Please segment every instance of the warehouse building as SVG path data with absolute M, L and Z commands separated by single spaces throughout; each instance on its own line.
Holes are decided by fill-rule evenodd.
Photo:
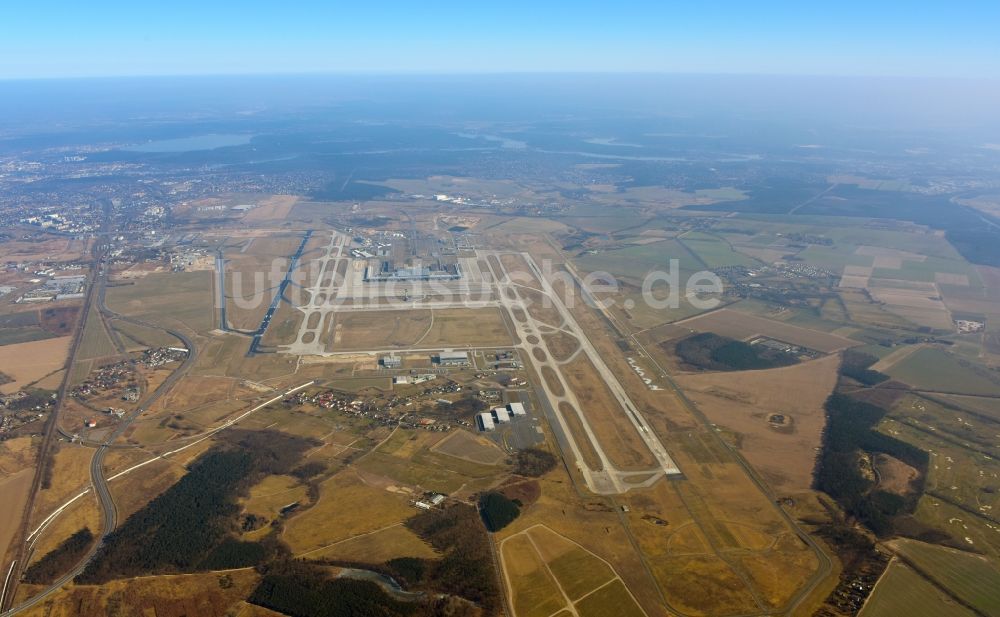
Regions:
M 468 355 L 466 352 L 441 352 L 437 357 L 438 364 L 442 366 L 468 366 L 470 363 Z
M 480 430 L 485 431 L 491 431 L 495 429 L 495 425 L 492 413 L 490 412 L 483 412 L 479 414 L 478 413 L 477 417 Z

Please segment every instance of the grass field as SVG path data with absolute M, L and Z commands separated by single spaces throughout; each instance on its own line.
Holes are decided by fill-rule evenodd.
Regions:
M 394 558 L 403 557 L 411 557 L 433 559 L 441 557 L 432 547 L 402 524 L 398 524 L 363 535 L 341 541 L 309 553 L 308 557 L 315 559 L 323 559 L 342 560 L 361 563 L 380 564 Z
M 116 349 L 104 324 L 99 312 L 91 309 L 88 313 L 77 355 L 78 359 L 93 359 L 111 356 L 116 353 Z
M 463 488 L 470 491 L 478 488 L 484 488 L 491 484 L 497 473 L 497 466 L 480 464 L 435 452 L 431 449 L 442 438 L 442 434 L 419 430 L 397 429 L 385 443 L 359 461 L 356 465 L 363 471 L 378 475 L 405 486 L 451 494 Z
M 920 390 L 959 394 L 990 395 L 1000 395 L 1000 375 L 982 366 L 956 356 L 936 347 L 927 347 L 919 350 L 891 367 L 887 372 L 892 376 Z
M 860 617 L 896 617 L 902 615 L 909 617 L 974 617 L 974 613 L 953 600 L 909 567 L 899 561 L 893 561 L 883 575 L 860 613 Z
M 741 253 L 734 251 L 731 245 L 723 238 L 703 232 L 687 232 L 678 239 L 691 251 L 710 269 L 727 266 L 748 266 L 757 265 L 757 261 Z
M 621 615 L 641 617 L 645 615 L 623 582 L 607 563 L 578 544 L 542 525 L 536 525 L 503 540 L 500 551 L 504 570 L 517 617 L 548 616 L 572 603 L 579 616 L 610 617 Z
M 675 326 L 703 332 L 710 332 L 739 340 L 745 340 L 756 335 L 765 336 L 825 353 L 831 353 L 855 345 L 855 341 L 842 337 L 744 313 L 730 308 L 725 308 L 675 323 Z
M 432 451 L 476 463 L 488 465 L 497 465 L 504 461 L 507 455 L 490 440 L 477 436 L 470 432 L 459 428 L 431 448 Z
M 301 554 L 328 546 L 340 541 L 376 531 L 399 523 L 415 513 L 415 509 L 409 505 L 409 497 L 403 493 L 390 491 L 385 488 L 366 484 L 358 475 L 351 471 L 345 471 L 323 482 L 320 486 L 320 497 L 316 504 L 288 521 L 284 528 L 282 538 L 295 554 Z
M 893 543 L 900 556 L 912 567 L 924 576 L 932 580 L 984 614 L 993 615 L 1000 614 L 1000 569 L 981 556 L 910 540 L 898 540 Z
M 213 291 L 213 273 L 208 271 L 153 273 L 136 280 L 134 284 L 108 287 L 106 301 L 109 308 L 124 315 L 140 318 L 160 325 L 171 326 L 180 323 L 197 332 L 208 332 L 214 328 L 216 315 Z
M 587 356 L 581 355 L 569 363 L 562 365 L 560 369 L 582 407 L 581 411 L 600 442 L 601 448 L 610 460 L 620 469 L 647 469 L 655 465 L 655 460 L 626 414 Z
M 505 540 L 500 551 L 503 562 L 513 607 L 517 617 L 547 617 L 567 605 L 552 576 L 546 569 L 544 563 L 532 546 L 529 538 L 524 534 Z

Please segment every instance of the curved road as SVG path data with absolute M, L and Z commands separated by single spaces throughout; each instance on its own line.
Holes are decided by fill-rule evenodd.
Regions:
M 168 376 L 146 399 L 143 404 L 127 415 L 119 425 L 97 448 L 91 460 L 90 470 L 93 488 L 98 498 L 103 515 L 101 540 L 95 542 L 78 564 L 70 571 L 30 599 L 2 614 L 4 617 L 15 615 L 36 605 L 68 583 L 81 573 L 97 553 L 106 537 L 115 530 L 117 523 L 117 510 L 104 473 L 104 462 L 107 452 L 133 421 L 167 392 L 190 370 L 197 358 L 197 350 L 192 340 L 181 332 L 122 315 L 111 310 L 105 305 L 106 276 L 102 269 L 96 282 L 97 288 L 97 308 L 104 318 L 124 321 L 148 328 L 162 330 L 182 341 L 188 352 L 181 365 Z M 25 563 L 30 552 L 30 547 L 21 562 Z M 38 529 L 39 534 L 47 523 Z

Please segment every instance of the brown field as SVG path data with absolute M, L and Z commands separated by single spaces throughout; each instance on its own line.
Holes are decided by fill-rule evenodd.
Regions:
M 244 605 L 243 599 L 249 596 L 259 579 L 259 575 L 251 568 L 215 573 L 154 576 L 112 581 L 100 586 L 68 586 L 24 614 L 30 617 L 103 617 L 110 615 L 125 615 L 167 617 L 181 617 L 185 616 L 214 617 L 237 614 L 233 612 Z M 232 584 L 224 587 L 220 582 L 224 575 Z
M 35 237 L 28 239 L 6 239 L 0 246 L 0 255 L 4 260 L 21 261 L 34 261 L 38 260 L 63 262 L 76 260 L 84 258 L 88 245 L 87 241 L 42 233 L 38 233 Z
M 676 383 L 711 421 L 737 434 L 737 442 L 743 455 L 764 477 L 773 488 L 780 491 L 805 491 L 811 486 L 813 465 L 825 422 L 824 403 L 836 384 L 839 356 L 832 355 L 796 365 L 768 370 L 679 375 L 675 377 Z M 785 416 L 784 424 L 768 422 L 773 413 Z
M 558 309 L 554 306 L 553 302 L 546 294 L 528 289 L 520 288 L 519 292 L 531 317 L 537 321 L 557 328 L 562 326 L 563 322 L 563 318 Z
M 561 367 L 562 372 L 570 388 L 574 393 L 582 406 L 581 410 L 597 437 L 601 442 L 601 447 L 611 462 L 621 469 L 647 469 L 655 464 L 655 460 L 636 430 L 619 404 L 587 357 L 581 356 Z
M 727 308 L 723 308 L 691 318 L 675 322 L 673 325 L 701 332 L 710 332 L 739 340 L 745 340 L 757 335 L 765 336 L 825 353 L 830 353 L 859 344 L 854 340 L 764 318 Z
M 497 465 L 503 462 L 507 455 L 491 441 L 462 429 L 458 429 L 430 448 L 432 451 L 481 464 L 492 465 Z
M 368 485 L 354 471 L 345 471 L 323 482 L 320 486 L 320 497 L 316 504 L 290 519 L 284 527 L 282 538 L 296 555 L 320 549 L 341 541 L 398 524 L 415 513 L 407 495 Z
M 29 493 L 34 475 L 34 470 L 30 468 L 25 468 L 13 474 L 0 477 L 0 500 L 4 505 L 6 513 L 0 522 L 0 562 L 7 552 L 11 542 L 18 530 L 22 517 L 22 512 Z
M 281 509 L 292 504 L 302 502 L 306 497 L 307 488 L 294 477 L 272 475 L 264 478 L 258 483 L 249 489 L 249 494 L 241 500 L 244 511 L 268 519 L 273 519 L 279 515 Z
M 13 380 L 0 386 L 0 393 L 9 394 L 58 370 L 64 365 L 72 338 L 67 336 L 10 345 L 0 346 L 0 367 L 3 367 L 3 372 Z

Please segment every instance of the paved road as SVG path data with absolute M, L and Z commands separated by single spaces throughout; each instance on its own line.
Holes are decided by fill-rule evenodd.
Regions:
M 100 540 L 94 544 L 78 564 L 48 587 L 27 601 L 2 615 L 14 615 L 33 607 L 68 583 L 84 570 L 97 552 L 104 540 L 117 527 L 117 510 L 104 473 L 104 462 L 107 452 L 133 421 L 167 392 L 191 369 L 197 358 L 197 349 L 191 339 L 181 332 L 115 313 L 105 305 L 106 287 L 106 273 L 101 272 L 91 289 L 96 291 L 91 301 L 106 319 L 123 321 L 149 328 L 163 330 L 182 341 L 188 352 L 187 356 L 179 367 L 170 374 L 145 400 L 142 405 L 126 416 L 118 426 L 97 448 L 91 460 L 90 469 L 92 485 L 98 499 L 102 513 L 102 535 Z M 54 517 L 27 536 L 25 558 L 29 557 L 34 541 Z
M 105 244 L 111 221 L 111 203 L 106 200 L 102 205 L 104 211 L 100 230 L 95 238 L 92 248 L 90 270 L 88 274 L 89 283 L 77 326 L 64 368 L 64 376 L 58 390 L 56 403 L 45 427 L 38 451 L 38 463 L 26 503 L 19 532 L 15 539 L 18 548 L 13 561 L 13 569 L 9 575 L 11 583 L 0 606 L 1 611 L 9 604 L 16 590 L 17 583 L 23 572 L 28 556 L 27 540 L 31 514 L 34 508 L 35 499 L 40 488 L 44 477 L 48 453 L 52 446 L 53 440 L 58 433 L 56 429 L 70 385 L 71 369 L 76 360 L 86 322 L 95 300 L 97 283 L 101 275 L 106 250 Z

